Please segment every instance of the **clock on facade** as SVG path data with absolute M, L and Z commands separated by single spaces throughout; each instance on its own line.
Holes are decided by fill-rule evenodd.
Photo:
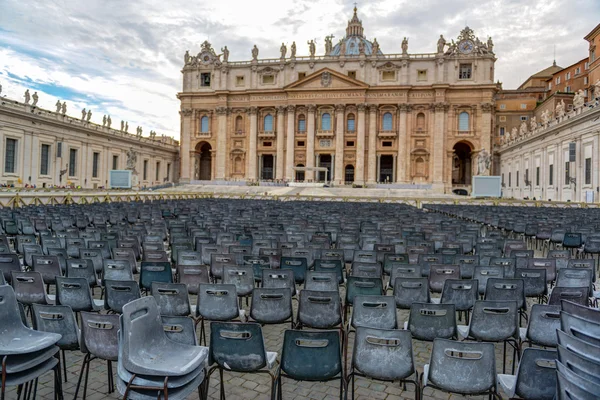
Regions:
M 467 39 L 462 41 L 458 44 L 458 48 L 460 52 L 464 54 L 468 54 L 472 52 L 474 48 L 474 44 L 472 40 Z

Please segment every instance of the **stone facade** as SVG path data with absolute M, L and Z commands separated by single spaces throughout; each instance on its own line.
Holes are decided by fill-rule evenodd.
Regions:
M 230 61 L 226 46 L 218 55 L 207 41 L 196 56 L 185 55 L 183 73 L 183 89 L 178 95 L 181 102 L 181 181 L 208 180 L 236 180 L 325 181 L 325 173 L 312 168 L 327 168 L 328 178 L 336 184 L 373 184 L 380 182 L 407 184 L 425 184 L 439 192 L 451 190 L 452 182 L 469 185 L 476 163 L 470 160 L 484 149 L 490 154 L 496 86 L 494 82 L 494 57 L 492 40 L 482 43 L 467 26 L 456 39 L 448 43 L 441 36 L 433 53 L 418 54 L 408 53 L 408 39 L 403 39 L 400 54 L 384 54 L 376 40 L 367 40 L 356 10 L 348 24 L 345 37 L 333 46 L 330 36 L 325 39 L 325 55 L 317 55 L 313 41 L 308 44 L 309 56 L 297 56 L 295 41 L 291 47 L 291 56 L 283 43 L 279 59 L 258 59 L 259 48 L 254 46 L 251 61 Z
M 77 118 L 67 115 L 65 104 L 58 112 L 43 109 L 29 102 L 26 94 L 24 103 L 5 98 L 0 100 L 0 141 L 2 145 L 0 153 L 0 183 L 21 187 L 26 185 L 39 187 L 66 186 L 92 189 L 108 187 L 109 181 L 109 171 L 113 169 L 123 170 L 132 168 L 134 188 L 147 187 L 177 181 L 179 174 L 178 166 L 179 150 L 179 143 L 170 137 L 160 137 L 151 131 L 151 137 L 141 136 L 141 130 L 137 135 L 110 128 L 104 119 L 104 124 L 100 125 L 90 122 L 91 112 L 84 118 Z M 36 104 L 37 94 L 33 95 Z

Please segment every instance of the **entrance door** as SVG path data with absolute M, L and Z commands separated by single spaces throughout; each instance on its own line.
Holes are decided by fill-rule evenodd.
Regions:
M 382 155 L 380 158 L 380 167 L 379 182 L 385 183 L 389 182 L 393 182 L 393 164 L 394 160 L 393 155 Z
M 273 172 L 274 162 L 274 156 L 272 155 L 262 155 L 262 163 L 261 178 L 259 179 L 266 180 L 273 180 L 274 176 Z
M 321 154 L 319 160 L 319 167 L 327 168 L 327 178 L 325 171 L 319 171 L 318 174 L 318 181 L 323 182 L 325 182 L 326 179 L 331 180 L 331 176 L 332 156 L 329 154 Z
M 202 144 L 199 150 L 199 169 L 197 179 L 202 180 L 210 181 L 212 179 L 211 172 L 212 164 L 211 145 L 205 142 L 206 143 Z
M 303 182 L 305 179 L 305 172 L 303 171 L 296 171 L 295 176 L 295 181 L 298 182 Z M 304 167 L 304 164 L 299 164 L 295 166 L 298 167 Z
M 347 165 L 345 168 L 345 183 L 348 184 L 349 184 L 354 182 L 354 166 L 352 165 Z

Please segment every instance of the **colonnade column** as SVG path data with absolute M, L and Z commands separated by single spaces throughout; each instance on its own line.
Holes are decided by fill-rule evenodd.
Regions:
M 367 174 L 368 178 L 367 182 L 373 185 L 376 181 L 377 167 L 377 159 L 376 155 L 377 149 L 377 113 L 378 105 L 369 105 L 369 135 L 368 158 L 368 169 Z
M 250 107 L 249 111 L 250 117 L 250 123 L 249 142 L 247 158 L 247 172 L 246 176 L 248 180 L 255 181 L 257 178 L 256 174 L 257 170 L 256 166 L 257 160 L 257 107 Z
M 443 155 L 444 149 L 445 131 L 444 126 L 445 118 L 445 111 L 448 106 L 444 103 L 436 103 L 434 106 L 434 114 L 435 116 L 433 138 L 433 183 L 441 189 L 444 182 L 443 175 L 444 159 Z
M 359 185 L 364 184 L 364 180 L 365 176 L 364 171 L 364 164 L 365 130 L 365 114 L 366 104 L 360 104 L 357 106 L 358 112 L 357 125 L 357 142 L 355 174 L 355 182 Z
M 335 162 L 334 171 L 335 183 L 342 184 L 345 178 L 343 173 L 344 151 L 344 130 L 345 122 L 344 115 L 345 105 L 341 104 L 335 105 L 336 115 L 336 119 L 337 123 L 336 128 L 335 156 Z
M 191 133 L 192 135 L 191 123 L 192 109 L 183 109 L 180 113 L 181 121 L 182 119 L 181 126 L 181 163 L 180 182 L 186 183 L 190 182 L 192 166 L 190 162 L 190 154 L 189 152 L 191 144 Z
M 283 179 L 284 171 L 284 145 L 285 113 L 285 106 L 280 106 L 277 110 L 277 136 L 276 153 L 277 155 L 276 160 L 276 164 L 275 179 L 279 180 Z
M 406 125 L 407 118 L 408 104 L 399 104 L 398 132 L 397 151 L 397 157 L 396 161 L 397 165 L 396 182 L 406 182 L 407 178 L 406 169 L 406 154 L 407 124 Z
M 315 142 L 314 144 L 315 136 L 315 116 L 316 106 L 312 105 L 308 105 L 307 130 L 307 138 L 306 161 L 306 168 L 313 168 L 315 160 L 314 150 Z M 314 181 L 314 171 L 307 170 L 305 174 L 305 181 Z
M 492 146 L 491 141 L 493 136 L 492 129 L 492 103 L 483 103 L 481 106 L 482 111 L 481 132 L 480 137 L 482 138 L 481 147 L 487 151 L 490 157 L 490 160 L 492 160 Z M 485 175 L 492 175 L 493 163 L 494 162 L 490 161 L 490 167 Z
M 227 107 L 218 107 L 216 110 L 218 122 L 217 126 L 216 159 L 215 180 L 224 180 L 226 177 L 226 155 L 227 139 L 226 141 L 227 133 L 227 115 L 229 111 Z
M 286 180 L 290 181 L 294 180 L 294 173 L 293 169 L 294 165 L 294 159 L 295 153 L 294 149 L 295 141 L 295 106 L 290 104 L 287 108 L 287 115 L 286 146 L 285 152 L 286 172 L 285 174 Z

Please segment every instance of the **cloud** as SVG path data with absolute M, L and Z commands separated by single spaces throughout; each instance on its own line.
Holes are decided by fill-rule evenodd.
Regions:
M 279 58 L 279 47 L 283 41 L 289 46 L 296 40 L 299 56 L 308 54 L 307 40 L 316 38 L 318 53 L 323 53 L 324 36 L 334 34 L 336 41 L 344 36 L 347 22 L 352 16 L 353 5 L 341 0 L 322 1 L 314 0 L 281 1 L 267 0 L 242 1 L 174 0 L 165 3 L 157 0 L 120 1 L 116 0 L 63 0 L 59 2 L 24 2 L 20 0 L 1 0 L 0 5 L 0 81 L 4 88 L 3 94 L 19 99 L 27 87 L 39 92 L 41 106 L 52 110 L 57 99 L 68 101 L 70 115 L 78 116 L 82 107 L 93 109 L 93 120 L 100 121 L 103 114 L 111 114 L 115 126 L 120 119 L 129 121 L 130 127 L 141 125 L 146 133 L 151 130 L 179 137 L 179 103 L 175 95 L 181 88 L 181 69 L 185 50 L 195 54 L 204 40 L 209 39 L 217 51 L 226 44 L 231 52 L 230 60 L 249 60 L 251 46 L 258 44 L 261 58 Z M 515 88 L 530 75 L 552 64 L 555 45 L 557 64 L 567 66 L 587 56 L 587 43 L 582 39 L 598 22 L 600 3 L 596 0 L 483 0 L 476 2 L 469 0 L 373 0 L 358 6 L 367 38 L 377 38 L 384 53 L 398 53 L 403 36 L 409 37 L 409 53 L 434 53 L 438 35 L 443 34 L 449 40 L 456 37 L 467 23 L 483 41 L 490 34 L 494 39 L 497 58 L 496 78 L 503 82 L 505 88 Z

